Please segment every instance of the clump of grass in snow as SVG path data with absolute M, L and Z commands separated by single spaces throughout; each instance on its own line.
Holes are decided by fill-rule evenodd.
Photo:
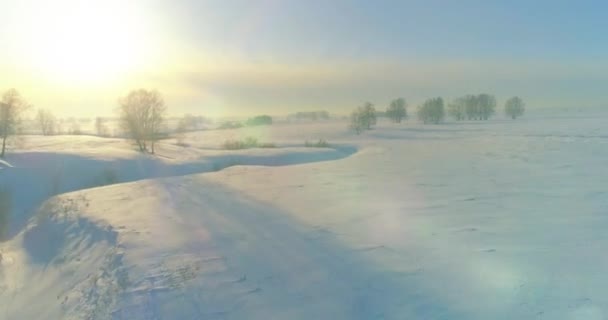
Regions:
M 251 148 L 276 148 L 276 145 L 273 143 L 260 143 L 257 138 L 252 137 L 248 137 L 243 140 L 226 140 L 223 144 L 223 148 L 227 150 L 235 150 Z
M 262 148 L 277 148 L 276 144 L 272 143 L 262 143 L 257 147 Z
M 305 147 L 326 148 L 327 148 L 330 146 L 328 142 L 327 141 L 323 139 L 319 139 L 317 142 L 313 142 L 306 140 L 305 143 Z

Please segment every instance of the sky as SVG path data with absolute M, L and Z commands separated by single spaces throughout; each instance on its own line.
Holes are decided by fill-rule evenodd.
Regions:
M 120 97 L 137 88 L 159 89 L 172 114 L 192 113 L 211 116 L 248 115 L 266 113 L 278 115 L 307 110 L 327 110 L 334 113 L 344 113 L 369 100 L 382 110 L 395 97 L 404 97 L 413 108 L 429 97 L 441 96 L 448 100 L 465 94 L 486 92 L 496 95 L 500 103 L 512 95 L 522 96 L 529 108 L 602 107 L 608 104 L 604 91 L 608 84 L 608 21 L 604 15 L 608 5 L 600 1 L 459 1 L 259 0 L 133 0 L 129 1 L 27 0 L 14 1 L 0 0 L 0 11 L 8 18 L 0 20 L 0 91 L 15 87 L 37 108 L 48 108 L 62 115 L 113 115 Z

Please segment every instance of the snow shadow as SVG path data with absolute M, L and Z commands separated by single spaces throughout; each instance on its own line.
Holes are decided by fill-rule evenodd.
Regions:
M 131 182 L 144 179 L 166 177 L 218 171 L 236 165 L 281 166 L 342 159 L 351 155 L 357 151 L 356 147 L 345 145 L 332 148 L 320 148 L 316 150 L 294 150 L 285 152 L 264 154 L 229 153 L 201 158 L 193 161 L 177 163 L 165 162 L 156 157 L 144 155 L 129 159 L 106 160 L 70 154 L 36 152 L 15 154 L 10 157 L 13 167 L 7 166 L 0 170 L 0 188 L 11 196 L 11 209 L 9 225 L 5 238 L 11 238 L 23 229 L 35 208 L 48 198 L 63 193 L 119 183 Z M 25 162 L 24 166 L 18 165 Z
M 317 228 L 303 225 L 283 210 L 245 195 L 240 192 L 198 176 L 177 179 L 172 178 L 149 181 L 168 194 L 175 212 L 191 230 L 182 232 L 193 241 L 182 249 L 187 252 L 167 253 L 171 255 L 204 256 L 199 250 L 202 245 L 194 235 L 197 230 L 205 230 L 210 233 L 211 246 L 225 265 L 225 269 L 207 276 L 217 281 L 210 281 L 204 274 L 191 280 L 179 291 L 160 291 L 156 294 L 145 293 L 145 298 L 135 293 L 121 297 L 122 304 L 113 313 L 113 319 L 136 319 L 144 308 L 153 306 L 152 314 L 157 318 L 202 319 L 449 319 L 462 319 L 442 301 L 425 288 L 422 277 L 386 270 L 368 259 L 362 251 L 347 247 L 330 231 L 320 234 Z M 130 279 L 138 281 L 133 274 Z M 144 279 L 150 275 L 139 275 Z

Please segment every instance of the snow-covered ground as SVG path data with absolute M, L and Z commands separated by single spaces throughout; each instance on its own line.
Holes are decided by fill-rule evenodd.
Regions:
M 0 166 L 0 190 L 10 194 L 12 215 L 8 240 L 0 245 L 0 319 L 605 319 L 608 315 L 608 260 L 602 252 L 608 245 L 608 193 L 604 185 L 608 178 L 608 114 L 578 115 L 574 117 L 532 117 L 515 121 L 448 123 L 437 126 L 383 124 L 357 137 L 341 122 L 286 124 L 263 127 L 198 132 L 161 143 L 157 156 L 141 156 L 125 141 L 83 136 L 48 137 L 30 136 Z M 280 148 L 233 151 L 218 150 L 223 140 L 247 136 L 274 143 Z M 305 140 L 327 139 L 332 149 L 302 148 Z

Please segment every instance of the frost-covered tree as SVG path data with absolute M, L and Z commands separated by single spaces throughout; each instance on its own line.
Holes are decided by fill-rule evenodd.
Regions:
M 10 89 L 3 94 L 0 104 L 0 137 L 2 140 L 2 145 L 0 154 L 0 158 L 5 156 L 7 139 L 12 135 L 16 133 L 21 121 L 22 114 L 30 107 L 29 105 L 16 89 Z
M 467 102 L 465 97 L 460 97 L 462 98 L 458 98 L 451 102 L 448 106 L 448 115 L 458 121 L 461 121 L 466 119 L 466 110 Z
M 485 94 L 478 94 L 477 98 L 479 110 L 479 114 L 478 118 L 481 120 L 487 120 L 495 114 L 496 100 L 493 95 Z
M 377 123 L 377 119 L 376 110 L 373 104 L 369 102 L 366 102 L 363 107 L 364 117 L 364 122 L 366 126 L 367 130 L 371 130 L 371 127 Z
M 119 107 L 120 119 L 120 124 L 122 128 L 136 143 L 142 152 L 149 151 L 154 154 L 155 142 L 161 138 L 161 131 L 165 122 L 166 106 L 160 93 L 155 90 L 138 89 L 130 92 L 128 95 L 120 99 Z M 150 150 L 147 149 L 150 145 Z
M 523 116 L 525 109 L 525 104 L 522 99 L 516 96 L 507 100 L 505 104 L 505 114 L 513 119 L 515 119 L 518 117 Z
M 386 116 L 394 122 L 397 123 L 401 123 L 402 120 L 407 118 L 407 104 L 404 98 L 399 98 L 392 101 L 386 111 Z
M 358 107 L 355 111 L 353 111 L 350 117 L 350 128 L 358 134 L 365 130 L 370 130 L 373 125 L 375 125 L 377 120 L 376 111 L 374 107 L 370 102 L 366 102 L 363 106 Z
M 36 116 L 36 121 L 38 124 L 43 135 L 53 135 L 56 131 L 57 121 L 51 110 L 39 109 Z
M 427 99 L 418 109 L 418 117 L 423 123 L 428 124 L 437 124 L 443 121 L 445 116 L 444 103 L 443 99 L 440 97 Z

